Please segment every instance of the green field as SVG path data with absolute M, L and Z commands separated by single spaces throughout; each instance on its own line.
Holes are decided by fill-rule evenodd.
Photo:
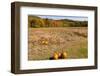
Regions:
M 87 41 L 88 43 L 87 38 L 87 27 L 51 27 L 45 28 L 46 27 L 42 28 L 28 28 L 28 60 L 47 60 L 52 56 L 55 51 L 62 52 L 62 51 L 66 51 L 68 54 L 67 60 L 68 59 L 74 59 L 87 58 L 88 56 L 88 51 L 87 47 L 88 49 L 87 43 L 88 45 Z M 46 41 L 47 41 L 47 44 L 44 44 L 41 42 Z

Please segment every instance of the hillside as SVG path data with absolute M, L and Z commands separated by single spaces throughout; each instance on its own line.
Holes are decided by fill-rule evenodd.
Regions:
M 58 20 L 46 18 L 42 18 L 37 16 L 29 15 L 28 18 L 28 26 L 31 27 L 35 28 L 44 27 L 87 27 L 88 26 L 88 22 L 86 21 L 76 21 L 68 19 L 58 19 Z

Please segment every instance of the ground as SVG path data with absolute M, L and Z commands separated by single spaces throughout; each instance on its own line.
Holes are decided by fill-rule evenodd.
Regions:
M 28 31 L 28 60 L 44 60 L 48 59 L 52 56 L 55 51 L 62 52 L 62 51 L 66 51 L 68 55 L 67 59 L 72 59 L 87 58 L 88 56 L 88 51 L 87 47 L 88 49 L 87 43 L 88 45 L 87 40 L 87 27 L 49 27 L 47 28 L 29 28 Z

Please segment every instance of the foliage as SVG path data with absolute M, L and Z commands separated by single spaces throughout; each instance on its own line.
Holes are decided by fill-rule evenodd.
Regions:
M 88 26 L 88 22 L 86 21 L 75 21 L 67 19 L 63 19 L 57 20 L 45 18 L 41 18 L 37 16 L 30 16 L 32 15 L 28 16 L 28 26 L 31 27 L 37 28 L 40 27 L 87 27 Z

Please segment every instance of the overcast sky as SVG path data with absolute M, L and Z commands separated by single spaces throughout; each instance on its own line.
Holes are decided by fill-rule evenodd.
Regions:
M 68 19 L 78 21 L 88 21 L 88 17 L 76 16 L 54 16 L 50 15 L 52 16 L 48 15 L 38 15 L 38 17 L 45 18 L 58 20 L 61 19 Z

